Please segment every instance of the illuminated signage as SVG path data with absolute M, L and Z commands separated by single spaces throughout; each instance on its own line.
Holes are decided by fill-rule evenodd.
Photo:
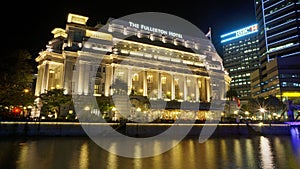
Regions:
M 170 31 L 169 31 L 162 29 L 154 27 L 149 26 L 142 24 L 140 24 L 132 22 L 129 21 L 129 26 L 134 28 L 139 29 L 150 32 L 157 33 L 164 35 L 166 35 L 178 38 L 183 38 L 182 34 Z
M 258 27 L 257 24 L 256 24 L 249 26 L 232 32 L 222 35 L 221 36 L 221 40 L 222 38 L 221 43 L 222 43 L 232 40 L 242 37 L 247 35 L 252 34 L 258 31 Z

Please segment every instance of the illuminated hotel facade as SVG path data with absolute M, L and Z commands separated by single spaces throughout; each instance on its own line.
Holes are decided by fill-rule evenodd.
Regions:
M 299 62 L 300 58 L 300 25 L 299 18 L 300 2 L 296 0 L 275 0 L 271 1 L 265 0 L 255 0 L 256 17 L 258 24 L 259 50 L 260 56 L 260 63 L 261 67 L 251 74 L 252 88 L 252 93 L 253 97 L 267 97 L 271 95 L 275 96 L 281 99 L 293 99 L 300 98 L 300 66 Z
M 225 98 L 225 91 L 229 84 L 230 79 L 224 70 L 221 59 L 215 50 L 210 40 L 203 35 L 203 38 L 197 39 L 173 32 L 162 29 L 147 26 L 143 24 L 115 19 L 109 21 L 105 26 L 101 25 L 90 27 L 86 25 L 88 17 L 74 14 L 69 14 L 65 30 L 61 28 L 56 28 L 52 31 L 54 38 L 49 42 L 45 51 L 41 51 L 39 55 L 36 59 L 38 63 L 38 73 L 35 94 L 37 96 L 52 89 L 61 88 L 65 90 L 65 94 L 80 95 L 92 95 L 96 97 L 109 97 L 115 95 L 133 95 L 146 97 L 150 100 L 159 100 L 170 101 L 174 100 L 182 102 L 209 102 L 213 99 L 221 99 Z
M 258 52 L 259 50 L 258 43 L 257 28 L 257 24 L 254 24 L 238 30 L 237 30 L 221 35 L 221 41 L 223 49 L 223 61 L 225 69 L 229 72 L 229 76 L 232 78 L 230 86 L 230 89 L 237 91 L 239 99 L 243 100 L 251 98 L 251 88 L 250 73 L 259 68 L 259 56 Z

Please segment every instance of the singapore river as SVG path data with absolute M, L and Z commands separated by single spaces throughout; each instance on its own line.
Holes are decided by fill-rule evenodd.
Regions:
M 298 134 L 293 136 L 254 136 L 250 137 L 242 136 L 231 136 L 211 138 L 202 143 L 198 143 L 198 138 L 186 138 L 182 140 L 175 146 L 171 149 L 161 154 L 145 158 L 130 158 L 114 154 L 103 149 L 88 137 L 44 137 L 22 138 L 15 138 L 2 137 L 0 140 L 0 168 L 3 169 L 95 169 L 188 169 L 300 169 L 300 138 Z M 154 149 L 158 147 L 149 147 L 149 149 Z M 127 146 L 125 144 L 118 146 Z

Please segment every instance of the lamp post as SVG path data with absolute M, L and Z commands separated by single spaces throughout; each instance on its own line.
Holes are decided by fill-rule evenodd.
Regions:
M 240 123 L 239 112 L 239 110 L 235 110 L 234 113 L 234 114 L 236 117 L 236 123 Z
M 221 122 L 224 122 L 225 120 L 225 112 L 221 112 Z
M 114 107 L 112 107 L 112 121 L 116 121 L 117 120 L 116 113 L 116 108 Z
M 249 112 L 250 111 L 245 111 L 244 114 L 245 112 L 246 120 L 248 120 Z
M 261 107 L 259 110 L 262 116 L 262 120 L 265 120 L 265 112 L 266 112 L 265 108 Z

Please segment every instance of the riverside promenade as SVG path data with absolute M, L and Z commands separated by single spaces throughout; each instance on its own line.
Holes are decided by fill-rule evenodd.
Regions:
M 295 130 L 298 135 L 300 130 L 299 125 L 281 124 L 246 124 L 242 123 L 238 124 L 224 124 L 220 123 L 216 124 L 189 124 L 181 123 L 177 124 L 159 123 L 127 123 L 123 124 L 117 123 L 90 123 L 68 122 L 0 122 L 0 135 L 3 136 L 88 136 L 85 130 L 86 128 L 90 129 L 92 128 L 96 131 L 100 130 L 105 127 L 110 126 L 114 130 L 132 137 L 145 137 L 154 136 L 159 134 L 167 130 L 171 127 L 175 127 L 172 134 L 182 134 L 180 129 L 187 128 L 189 132 L 185 135 L 190 136 L 198 136 L 201 132 L 204 127 L 211 127 L 212 130 L 214 130 L 212 136 L 220 137 L 227 136 L 236 136 L 240 135 L 244 136 L 265 135 L 291 135 Z M 109 136 L 110 132 L 105 134 Z

